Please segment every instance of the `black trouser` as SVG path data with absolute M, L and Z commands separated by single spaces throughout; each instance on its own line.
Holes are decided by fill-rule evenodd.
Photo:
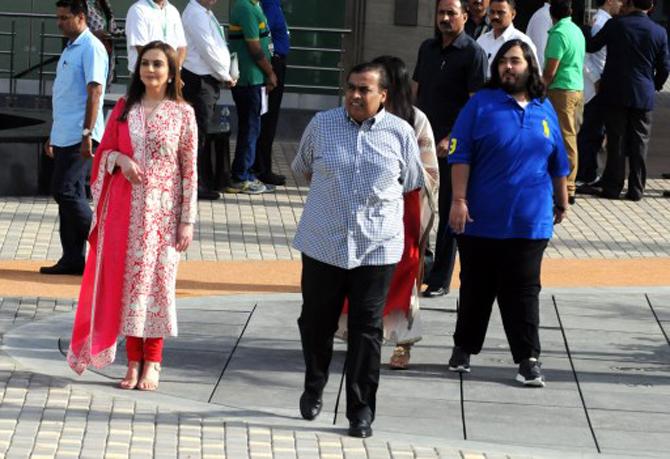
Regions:
M 605 125 L 608 138 L 607 143 L 607 160 L 602 179 L 602 184 L 605 194 L 618 195 L 623 189 L 625 177 L 626 157 L 629 163 L 628 186 L 628 195 L 639 198 L 643 196 L 646 180 L 646 160 L 652 120 L 652 112 L 643 110 L 621 107 L 606 106 L 605 111 Z
M 268 94 L 268 111 L 261 118 L 261 130 L 257 145 L 254 167 L 257 176 L 262 177 L 272 174 L 272 147 L 277 127 L 281 103 L 283 97 L 285 81 L 286 67 L 286 57 L 275 54 L 272 58 L 272 67 L 277 79 L 278 85 Z
M 460 304 L 458 312 L 454 343 L 470 354 L 479 354 L 483 345 L 494 300 L 497 298 L 504 328 L 515 362 L 518 363 L 527 358 L 539 356 L 541 350 L 539 336 L 539 294 L 541 289 L 540 276 L 542 256 L 549 240 L 513 239 L 493 239 L 465 236 L 457 236 L 461 267 L 460 276 Z
M 220 96 L 220 91 L 221 83 L 215 78 L 209 75 L 201 76 L 193 73 L 182 67 L 181 75 L 184 83 L 183 92 L 184 98 L 193 106 L 198 128 L 198 170 L 199 184 L 201 188 L 210 189 L 214 189 L 213 182 L 214 174 L 212 168 L 212 164 L 211 151 L 205 148 L 207 128 L 214 118 L 215 114 L 216 104 Z
M 81 144 L 64 147 L 53 146 L 54 158 L 54 166 L 52 178 L 52 195 L 58 204 L 60 225 L 59 229 L 63 254 L 58 264 L 74 268 L 83 268 L 85 259 L 85 248 L 92 217 L 92 212 L 86 196 L 85 185 L 87 171 L 90 166 L 90 161 L 82 157 L 80 152 Z
M 584 106 L 583 122 L 577 136 L 578 149 L 579 155 L 579 165 L 577 177 L 578 181 L 589 183 L 597 179 L 597 157 L 602 147 L 605 136 L 605 132 L 602 106 L 598 105 L 595 98 Z
M 348 270 L 321 262 L 302 254 L 303 265 L 301 283 L 303 301 L 302 312 L 298 320 L 306 369 L 305 378 L 305 391 L 315 396 L 320 396 L 327 382 L 333 350 L 333 341 L 345 298 L 349 300 L 346 372 L 347 418 L 351 421 L 364 419 L 370 421 L 374 420 L 376 397 L 379 380 L 383 327 L 382 320 L 383 310 L 395 265 L 365 266 Z
M 439 213 L 439 219 L 435 251 L 435 257 L 432 269 L 427 279 L 427 284 L 431 287 L 443 287 L 448 289 L 450 285 L 454 267 L 457 250 L 456 240 L 452 231 L 448 224 L 452 196 L 451 181 L 451 169 L 446 158 L 438 158 L 440 177 L 440 184 L 438 201 Z

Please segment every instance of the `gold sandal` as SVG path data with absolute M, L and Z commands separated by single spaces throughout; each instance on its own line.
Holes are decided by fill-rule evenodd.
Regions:
M 120 381 L 119 386 L 121 389 L 128 390 L 132 390 L 136 388 L 139 382 L 139 377 L 142 370 L 142 362 L 138 361 L 128 361 L 128 371 L 125 377 Z M 128 376 L 131 370 L 131 364 L 135 364 L 133 369 L 137 371 L 137 375 L 133 378 Z
M 137 388 L 143 391 L 155 391 L 158 389 L 161 369 L 161 364 L 157 362 L 144 361 L 144 365 L 143 374 L 138 383 Z M 151 379 L 147 377 L 147 373 L 153 370 L 156 372 L 156 379 Z
M 410 346 L 406 345 L 399 345 L 395 347 L 389 363 L 390 369 L 403 370 L 407 369 L 409 365 L 410 355 Z

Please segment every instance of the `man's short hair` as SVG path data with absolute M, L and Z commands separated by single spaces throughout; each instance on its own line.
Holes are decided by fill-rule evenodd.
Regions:
M 596 0 L 595 3 L 596 7 L 601 7 L 605 4 L 607 0 Z
M 633 7 L 643 10 L 650 10 L 653 6 L 653 0 L 632 0 L 632 3 Z
M 87 15 L 87 6 L 85 0 L 58 0 L 56 3 L 56 7 L 69 8 L 71 13 L 74 15 L 82 14 Z
M 572 15 L 572 0 L 551 0 L 550 7 L 550 14 L 552 18 L 561 19 L 568 17 Z
M 509 4 L 512 9 L 516 9 L 516 0 L 491 0 L 490 3 L 499 2 L 505 2 Z
M 375 62 L 366 62 L 355 65 L 348 73 L 347 76 L 347 81 L 352 74 L 358 74 L 368 72 L 374 72 L 378 73 L 379 77 L 379 85 L 380 89 L 387 90 L 389 87 L 389 82 L 387 73 L 383 64 Z

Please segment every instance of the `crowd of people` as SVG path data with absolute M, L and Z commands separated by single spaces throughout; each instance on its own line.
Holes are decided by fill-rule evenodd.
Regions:
M 562 222 L 580 192 L 618 200 L 625 185 L 626 157 L 629 164 L 625 198 L 635 202 L 644 198 L 647 152 L 655 92 L 663 87 L 670 71 L 666 32 L 647 16 L 653 0 L 598 0 L 598 10 L 586 35 L 572 19 L 572 0 L 551 0 L 531 18 L 526 34 L 515 28 L 516 0 L 436 0 L 435 35 L 421 44 L 412 76 L 402 59 L 388 55 L 354 66 L 346 76 L 344 106 L 317 113 L 304 131 L 291 169 L 311 183 L 293 246 L 302 253 L 302 307 L 298 323 L 305 365 L 304 390 L 299 402 L 300 414 L 310 421 L 319 415 L 336 336 L 347 340 L 346 394 L 350 436 L 372 436 L 383 341 L 395 344 L 389 367 L 403 370 L 409 366 L 411 346 L 422 338 L 419 299 L 448 295 L 457 251 L 460 259 L 459 306 L 449 371 L 470 373 L 470 358 L 482 350 L 493 304 L 497 300 L 520 384 L 542 388 L 545 383 L 540 364 L 539 300 L 542 257 L 555 225 Z M 119 335 L 125 338 L 128 366 L 121 389 L 157 390 L 164 337 L 177 335 L 175 296 L 177 262 L 192 240 L 198 199 L 218 199 L 204 142 L 223 87 L 232 90 L 239 124 L 229 192 L 255 194 L 272 191 L 287 179 L 273 172 L 271 154 L 284 85 L 290 38 L 279 0 L 234 0 L 227 37 L 211 9 L 217 0 L 190 0 L 182 14 L 166 0 L 139 0 L 130 7 L 125 22 L 131 83 L 103 127 L 102 100 L 111 74 L 109 40 L 119 33 L 107 0 L 57 0 L 57 24 L 68 40 L 58 64 L 53 92 L 54 124 L 46 152 L 56 160 L 53 191 L 58 204 L 63 255 L 56 265 L 40 269 L 45 274 L 84 274 L 67 361 L 77 373 L 113 362 Z M 91 186 L 94 208 L 92 213 L 84 191 L 86 166 L 92 156 Z M 598 154 L 605 145 L 607 156 L 603 171 L 599 169 Z M 437 218 L 436 241 L 431 245 L 428 237 Z M 86 238 L 91 248 L 85 259 Z

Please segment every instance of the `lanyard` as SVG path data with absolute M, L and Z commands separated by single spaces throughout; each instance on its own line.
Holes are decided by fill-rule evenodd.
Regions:
M 163 13 L 162 29 L 163 35 L 163 41 L 167 43 L 167 5 L 164 5 L 163 9 L 162 7 Z M 146 0 L 146 1 L 153 9 L 160 10 L 161 8 L 157 6 L 153 0 Z
M 217 20 L 213 13 L 209 9 L 208 14 L 210 18 L 210 19 L 213 23 L 218 31 L 224 43 L 225 43 L 225 37 L 223 28 Z

